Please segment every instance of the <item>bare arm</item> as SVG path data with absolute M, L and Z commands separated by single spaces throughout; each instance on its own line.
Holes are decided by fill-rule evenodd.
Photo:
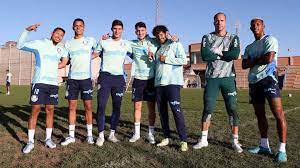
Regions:
M 275 52 L 274 51 L 270 51 L 272 52 L 269 52 L 262 56 L 258 57 L 254 59 L 243 59 L 242 64 L 242 68 L 244 69 L 251 68 L 255 65 L 262 65 L 267 64 L 272 62 L 275 56 Z
M 58 65 L 58 69 L 60 69 L 64 68 L 67 64 L 69 59 L 67 57 L 63 57 L 65 58 L 62 58 L 62 60 Z

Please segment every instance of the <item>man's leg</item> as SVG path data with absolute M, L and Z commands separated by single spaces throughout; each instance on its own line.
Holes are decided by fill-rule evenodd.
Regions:
M 229 77 L 227 78 L 223 78 L 222 81 L 221 90 L 223 98 L 225 102 L 226 109 L 229 117 L 229 123 L 232 130 L 232 146 L 236 152 L 241 153 L 243 150 L 240 145 L 238 139 L 238 130 L 239 118 L 237 112 L 237 93 L 236 89 L 235 78 L 233 77 Z
M 113 87 L 111 92 L 112 102 L 113 109 L 111 117 L 110 126 L 111 124 L 110 134 L 108 140 L 115 143 L 119 141 L 115 136 L 115 131 L 116 131 L 120 116 L 120 112 L 122 100 L 124 93 L 124 87 L 125 86 L 121 85 L 117 87 Z
M 154 125 L 155 125 L 156 114 L 155 111 L 155 102 L 148 101 L 147 104 L 149 113 L 148 111 L 149 128 L 148 137 L 148 139 L 147 137 L 148 140 L 151 144 L 155 144 L 155 136 L 154 138 L 155 130 L 154 131 L 155 127 Z
M 76 113 L 78 101 L 79 87 L 78 80 L 68 79 L 66 89 L 66 94 L 65 96 L 67 100 L 68 98 L 69 110 L 68 116 L 69 122 L 69 136 L 60 144 L 63 146 L 65 146 L 75 142 L 75 133 L 76 117 Z
M 93 89 L 92 85 L 92 81 L 91 79 L 88 79 L 80 81 L 80 83 L 81 97 L 83 101 L 85 110 L 85 114 L 87 130 L 87 141 L 89 144 L 93 144 L 94 142 L 92 132 L 93 125 L 93 120 L 92 103 Z
M 187 140 L 187 136 L 185 124 L 184 117 L 181 107 L 180 94 L 180 87 L 182 86 L 176 85 L 171 85 L 167 86 L 167 91 L 168 101 L 172 111 L 178 133 L 181 141 L 180 146 L 181 151 L 187 151 L 188 149 Z
M 157 146 L 165 146 L 169 144 L 170 132 L 169 124 L 168 111 L 168 105 L 167 96 L 165 92 L 166 87 L 164 86 L 159 86 L 157 87 L 156 88 L 156 95 L 157 105 L 160 117 L 161 123 L 161 124 L 163 131 L 165 139 L 163 139 L 159 144 L 158 142 Z
M 207 140 L 211 117 L 213 112 L 215 108 L 216 100 L 219 93 L 220 87 L 220 79 L 206 79 L 207 81 L 206 80 L 207 83 L 205 88 L 203 97 L 204 101 L 204 107 L 202 115 L 202 124 L 201 128 L 202 134 L 200 139 L 199 139 L 197 144 L 193 146 L 194 149 L 198 149 L 209 146 L 208 145 L 208 141 Z

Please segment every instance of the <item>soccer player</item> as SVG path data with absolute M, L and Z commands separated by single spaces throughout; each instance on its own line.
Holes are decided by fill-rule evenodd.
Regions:
M 183 65 L 186 64 L 186 56 L 182 44 L 178 42 L 174 42 L 167 38 L 167 34 L 168 30 L 166 26 L 162 25 L 157 25 L 159 26 L 154 27 L 152 32 L 154 36 L 158 39 L 161 45 L 155 55 L 156 59 L 155 77 L 156 97 L 157 104 L 161 120 L 161 123 L 163 130 L 165 138 L 159 143 L 156 145 L 161 147 L 169 144 L 170 133 L 168 111 L 168 102 L 170 106 L 174 117 L 176 125 L 177 131 L 181 140 L 180 145 L 180 151 L 188 151 L 187 139 L 187 135 L 185 126 L 184 117 L 181 109 L 180 100 L 180 89 L 183 84 Z
M 270 108 L 276 120 L 279 139 L 280 141 L 278 151 L 275 158 L 278 162 L 287 162 L 287 156 L 285 146 L 286 146 L 287 128 L 287 123 L 284 114 L 282 106 L 280 91 L 278 86 L 278 82 L 275 74 L 276 74 L 278 51 L 278 42 L 276 38 L 270 35 L 266 35 L 264 31 L 265 26 L 263 19 L 259 18 L 255 18 L 251 20 L 251 26 L 250 28 L 255 38 L 255 41 L 246 47 L 243 57 L 242 66 L 244 70 L 250 68 L 248 76 L 250 101 L 253 105 L 255 113 L 257 117 L 258 122 L 258 126 L 260 133 L 261 137 L 260 144 L 258 147 L 250 149 L 249 152 L 256 154 L 271 154 L 271 150 L 269 146 L 268 135 L 268 122 L 266 117 L 265 106 L 265 99 L 267 99 L 269 103 Z
M 110 93 L 112 98 L 112 105 L 113 107 L 110 124 L 110 132 L 108 140 L 114 143 L 120 141 L 116 138 L 115 133 L 120 115 L 121 102 L 123 96 L 125 83 L 123 66 L 126 56 L 132 56 L 132 50 L 129 42 L 122 39 L 123 25 L 122 21 L 118 20 L 113 20 L 111 28 L 113 34 L 111 39 L 100 41 L 96 48 L 96 52 L 101 53 L 100 55 L 102 60 L 101 62 L 100 73 L 98 79 L 97 108 L 97 120 L 99 136 L 96 142 L 97 146 L 101 147 L 105 141 L 104 137 L 105 115 L 105 109 Z
M 96 47 L 97 44 L 95 39 L 92 37 L 85 37 L 84 34 L 85 24 L 83 19 L 78 18 L 73 21 L 74 38 L 65 42 L 65 47 L 69 54 L 70 66 L 68 78 L 67 82 L 66 95 L 69 105 L 69 136 L 60 144 L 64 146 L 75 142 L 75 134 L 76 112 L 79 92 L 84 103 L 87 131 L 87 137 L 86 139 L 89 144 L 93 144 L 94 142 L 92 134 L 92 120 L 93 116 L 92 111 L 92 98 L 93 90 L 91 76 L 92 76 L 91 71 L 92 52 Z
M 19 39 L 17 44 L 17 48 L 25 51 L 34 52 L 36 61 L 34 76 L 32 80 L 32 84 L 30 102 L 32 106 L 31 114 L 29 118 L 28 125 L 28 141 L 27 145 L 23 149 L 23 153 L 27 153 L 31 152 L 34 147 L 34 137 L 37 120 L 38 115 L 41 109 L 41 104 L 45 105 L 46 119 L 46 136 L 45 145 L 50 148 L 55 148 L 56 144 L 52 141 L 51 137 L 53 128 L 53 124 L 54 106 L 58 104 L 58 84 L 57 79 L 59 62 L 62 57 L 64 62 L 67 58 L 67 53 L 64 48 L 59 44 L 63 38 L 65 30 L 59 27 L 55 28 L 53 31 L 50 39 L 37 40 L 26 42 L 27 37 L 29 32 L 36 31 L 40 24 L 35 24 L 26 28 L 26 29 L 21 35 Z
M 135 26 L 135 32 L 137 36 L 137 40 L 132 40 L 131 43 L 133 53 L 132 76 L 134 76 L 132 87 L 132 99 L 134 103 L 134 125 L 135 127 L 133 137 L 128 141 L 132 142 L 136 142 L 140 137 L 140 125 L 141 119 L 142 101 L 147 101 L 148 110 L 149 130 L 147 138 L 150 144 L 155 144 L 154 131 L 155 117 L 156 119 L 155 108 L 155 99 L 154 76 L 155 62 L 153 59 L 154 54 L 159 46 L 158 42 L 154 39 L 149 37 L 147 31 L 146 24 L 142 22 L 138 22 Z
M 238 128 L 239 120 L 236 108 L 237 104 L 237 94 L 235 78 L 234 64 L 233 60 L 238 59 L 240 52 L 240 44 L 238 36 L 237 36 L 226 31 L 226 17 L 224 13 L 218 13 L 214 15 L 214 21 L 215 31 L 203 36 L 202 40 L 201 55 L 203 60 L 207 61 L 206 74 L 205 72 L 206 84 L 204 94 L 204 107 L 202 117 L 202 135 L 197 144 L 192 147 L 195 149 L 199 149 L 208 146 L 207 136 L 213 111 L 214 111 L 216 100 L 220 90 L 224 99 L 227 112 L 229 117 L 229 121 L 232 132 L 232 147 L 240 154 L 243 150 L 238 141 Z
M 12 75 L 9 70 L 6 70 L 6 95 L 10 95 L 10 88 Z

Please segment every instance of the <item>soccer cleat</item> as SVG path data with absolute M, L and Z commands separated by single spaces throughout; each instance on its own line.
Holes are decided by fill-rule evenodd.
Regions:
M 181 143 L 180 141 L 180 150 L 183 152 L 188 151 L 188 146 L 187 142 L 182 141 Z
M 197 144 L 196 143 L 193 147 L 193 149 L 200 149 L 208 146 L 208 142 L 207 141 L 203 141 L 200 139 Z
M 66 146 L 70 144 L 71 143 L 75 143 L 75 138 L 70 136 L 69 136 L 64 140 L 66 141 L 61 142 L 61 143 L 62 146 Z
M 128 141 L 133 143 L 140 139 L 140 135 L 136 134 L 135 133 L 132 137 L 133 138 L 128 139 L 130 140 Z
M 56 148 L 56 144 L 51 140 L 53 139 L 47 139 L 45 142 L 45 146 L 51 148 L 51 149 Z
M 248 149 L 248 152 L 254 154 L 272 154 L 271 149 L 269 148 L 267 148 L 259 146 L 257 147 L 256 147 Z
M 156 145 L 159 147 L 167 146 L 169 143 L 169 138 L 166 138 L 164 139 L 159 143 Z
M 287 154 L 284 152 L 279 151 L 275 156 L 275 161 L 280 163 L 285 162 L 287 162 Z
M 108 137 L 108 141 L 115 143 L 119 142 L 119 141 L 116 137 L 115 135 L 111 135 Z
M 34 148 L 34 143 L 29 141 L 23 149 L 22 152 L 25 154 L 27 154 L 31 152 Z
M 148 134 L 147 139 L 150 144 L 155 144 L 156 143 L 155 138 L 153 134 Z
M 232 146 L 235 151 L 239 153 L 242 153 L 243 151 L 242 146 L 241 148 L 241 144 L 237 143 L 233 143 Z
M 96 145 L 100 147 L 103 146 L 105 140 L 104 137 L 98 137 L 96 141 Z
M 94 144 L 94 140 L 92 136 L 87 136 L 86 140 L 88 144 Z

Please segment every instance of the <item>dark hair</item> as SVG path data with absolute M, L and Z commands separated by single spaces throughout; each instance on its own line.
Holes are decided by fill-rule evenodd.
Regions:
M 75 23 L 75 22 L 79 21 L 83 23 L 83 26 L 85 24 L 84 20 L 80 18 L 76 18 L 73 22 L 73 27 Z
M 226 16 L 225 13 L 221 12 L 219 12 L 215 14 L 214 17 L 214 21 L 218 15 L 224 15 L 224 16 L 226 20 Z
M 57 31 L 57 30 L 61 30 L 65 35 L 65 30 L 64 29 L 60 27 L 56 27 L 53 31 L 53 33 Z
M 135 24 L 135 28 L 136 30 L 139 26 L 140 27 L 146 28 L 146 24 L 143 22 L 138 22 Z
M 123 29 L 123 25 L 122 21 L 116 19 L 116 21 L 115 19 L 112 23 L 112 25 L 111 29 L 115 26 L 120 25 Z
M 5 70 L 8 71 L 9 71 L 9 69 Z
M 165 33 L 169 30 L 168 29 L 166 26 L 162 25 L 158 25 L 154 27 L 152 31 L 153 36 L 155 36 L 161 32 Z

